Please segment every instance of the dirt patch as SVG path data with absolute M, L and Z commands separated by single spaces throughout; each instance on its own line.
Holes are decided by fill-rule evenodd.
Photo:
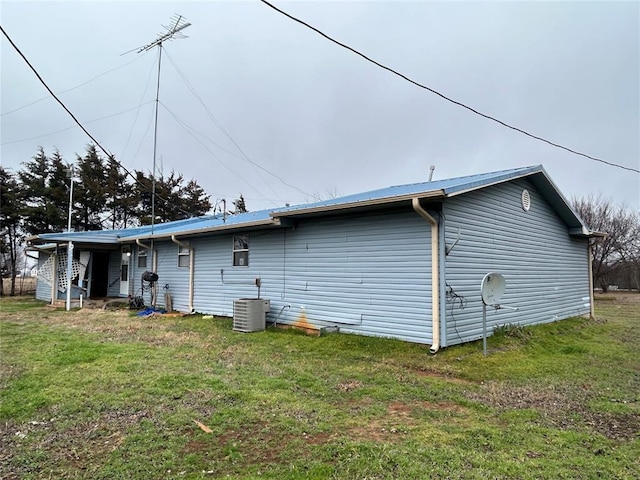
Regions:
M 183 450 L 185 454 L 194 453 L 204 456 L 222 459 L 229 461 L 240 460 L 245 464 L 275 464 L 289 461 L 283 455 L 283 447 L 290 443 L 299 442 L 309 445 L 320 445 L 330 441 L 332 437 L 331 433 L 321 432 L 304 432 L 300 434 L 294 434 L 284 433 L 280 430 L 271 428 L 267 423 L 255 423 L 241 426 L 242 428 L 228 430 L 221 434 L 211 434 L 209 438 L 192 439 L 186 444 Z
M 608 438 L 618 440 L 628 440 L 636 438 L 640 435 L 640 415 L 632 413 L 618 413 L 596 412 L 587 407 L 588 402 L 596 397 L 588 386 L 535 386 L 517 387 L 498 382 L 486 382 L 480 390 L 465 393 L 469 399 L 480 402 L 500 411 L 505 411 L 517 409 L 532 409 L 539 412 L 542 424 L 556 428 L 594 431 Z
M 83 470 L 90 464 L 94 465 L 99 464 L 100 460 L 118 448 L 125 441 L 127 429 L 149 416 L 146 410 L 120 410 L 104 412 L 94 421 L 79 423 L 71 426 L 61 418 L 53 418 L 42 420 L 33 420 L 19 424 L 7 421 L 0 429 L 0 478 L 19 478 L 32 471 L 32 467 L 14 463 L 14 459 L 19 452 L 26 448 L 46 453 L 48 465 L 58 468 L 68 468 Z
M 348 380 L 338 384 L 337 389 L 338 391 L 346 393 L 360 388 L 363 386 L 362 382 L 361 382 L 357 380 Z

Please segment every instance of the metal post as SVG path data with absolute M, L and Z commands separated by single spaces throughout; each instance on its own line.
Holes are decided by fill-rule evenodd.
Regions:
M 73 252 L 74 246 L 72 241 L 69 241 L 67 248 L 67 281 L 66 304 L 66 310 L 69 311 L 71 303 L 71 288 L 72 284 L 71 282 L 73 269 L 72 268 Z
M 160 77 L 161 69 L 162 47 L 162 42 L 158 43 L 159 50 L 159 54 L 157 78 L 157 85 L 155 107 L 155 112 L 153 154 L 152 188 L 151 209 L 151 235 L 154 235 L 155 215 L 156 182 L 156 167 L 157 145 L 158 112 L 159 102 Z M 152 249 L 153 247 L 153 237 L 152 239 Z
M 71 304 L 71 296 L 72 274 L 73 270 L 72 266 L 73 256 L 73 248 L 74 250 L 73 242 L 69 240 L 67 248 L 67 280 L 66 303 L 66 310 L 69 311 Z M 71 233 L 72 204 L 73 200 L 73 191 L 74 179 L 73 177 L 74 173 L 73 166 L 69 167 L 70 184 L 69 207 L 67 232 Z
M 483 354 L 486 358 L 487 354 L 487 344 L 486 323 L 486 305 L 483 301 Z
M 73 190 L 74 180 L 73 176 L 74 174 L 73 167 L 70 167 L 70 191 L 69 202 L 68 221 L 67 232 L 71 232 L 71 223 L 72 212 Z

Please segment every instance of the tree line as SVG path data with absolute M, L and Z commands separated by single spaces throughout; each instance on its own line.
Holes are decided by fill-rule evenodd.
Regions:
M 590 243 L 592 258 L 592 271 L 595 287 L 607 292 L 611 287 L 634 290 L 640 290 L 640 212 L 629 209 L 623 205 L 617 205 L 600 195 L 572 199 L 572 205 L 574 209 L 591 230 L 605 234 L 605 236 L 591 238 Z
M 74 184 L 72 207 L 72 229 L 78 231 L 126 228 L 151 224 L 152 196 L 154 178 L 151 173 L 137 170 L 128 175 L 113 158 L 103 158 L 94 145 L 89 144 L 83 157 L 78 155 L 73 165 L 66 163 L 57 150 L 49 157 L 41 146 L 33 158 L 23 163 L 23 168 L 14 173 L 0 166 L 0 274 L 12 278 L 11 294 L 15 291 L 15 279 L 24 254 L 22 247 L 26 236 L 63 231 L 67 228 L 70 191 L 70 167 L 74 168 L 77 180 Z M 590 197 L 572 199 L 572 207 L 590 229 L 607 235 L 590 239 L 594 285 L 606 292 L 612 284 L 627 289 L 640 289 L 640 213 L 601 197 Z M 212 208 L 210 197 L 195 180 L 185 181 L 183 176 L 172 171 L 169 176 L 155 175 L 156 202 L 154 206 L 156 223 L 178 220 L 207 214 Z M 247 211 L 242 195 L 234 203 L 236 214 Z
M 14 173 L 0 165 L 0 267 L 3 278 L 9 277 L 15 280 L 23 253 L 21 248 L 26 237 L 43 233 L 63 231 L 67 229 L 72 174 L 74 178 L 71 215 L 72 230 L 79 231 L 126 228 L 152 224 L 152 193 L 155 189 L 155 223 L 159 223 L 204 215 L 212 210 L 211 198 L 195 180 L 187 180 L 173 170 L 168 176 L 161 174 L 154 177 L 151 172 L 135 170 L 129 174 L 112 158 L 106 158 L 98 153 L 95 145 L 89 144 L 83 156 L 77 155 L 73 163 L 66 162 L 57 150 L 48 156 L 41 146 L 32 158 L 22 164 L 22 168 Z M 241 197 L 234 202 L 236 213 L 246 211 L 245 200 Z

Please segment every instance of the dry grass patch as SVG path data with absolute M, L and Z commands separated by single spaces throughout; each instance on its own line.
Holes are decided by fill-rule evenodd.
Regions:
M 468 399 L 479 401 L 488 406 L 503 412 L 518 410 L 531 409 L 539 413 L 540 422 L 544 425 L 565 430 L 584 430 L 596 432 L 608 438 L 616 440 L 631 440 L 640 436 L 640 415 L 631 412 L 623 413 L 597 412 L 589 408 L 588 404 L 598 396 L 587 384 L 577 387 L 573 386 L 537 385 L 513 386 L 503 382 L 489 381 L 481 389 L 467 392 Z

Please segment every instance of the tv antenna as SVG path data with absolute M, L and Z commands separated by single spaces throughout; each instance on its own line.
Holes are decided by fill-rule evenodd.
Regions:
M 187 38 L 184 34 L 178 33 L 191 25 L 191 24 L 186 21 L 182 15 L 176 14 L 171 18 L 172 26 L 161 25 L 167 31 L 158 35 L 158 37 L 152 42 L 136 50 L 138 54 L 144 51 L 148 51 L 157 46 L 161 47 L 163 42 L 177 38 Z
M 149 51 L 157 46 L 159 50 L 159 54 L 157 76 L 157 83 L 155 105 L 154 136 L 153 151 L 152 188 L 151 202 L 151 251 L 153 258 L 155 258 L 153 233 L 154 235 L 155 215 L 156 185 L 156 173 L 158 119 L 160 82 L 162 51 L 163 42 L 172 40 L 176 38 L 188 38 L 180 32 L 191 25 L 182 15 L 176 14 L 171 18 L 170 26 L 161 25 L 167 31 L 160 34 L 155 40 L 148 44 L 128 52 L 135 51 L 138 53 Z M 155 291 L 153 297 L 155 300 Z
M 159 101 L 160 79 L 162 52 L 162 46 L 163 42 L 171 40 L 175 38 L 185 38 L 187 37 L 179 32 L 191 25 L 182 15 L 176 14 L 171 19 L 171 26 L 162 25 L 167 31 L 161 34 L 152 42 L 138 49 L 137 53 L 145 52 L 150 50 L 157 46 L 159 49 L 159 53 L 156 94 L 155 107 L 154 135 L 153 154 L 152 186 L 151 227 L 151 235 L 154 235 L 155 215 L 156 181 L 157 136 Z M 152 246 L 153 244 L 153 236 L 152 238 Z

